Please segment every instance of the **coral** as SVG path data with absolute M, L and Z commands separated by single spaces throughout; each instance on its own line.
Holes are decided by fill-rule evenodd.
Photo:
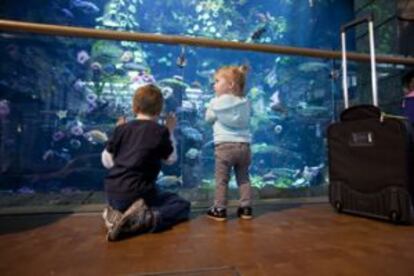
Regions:
M 91 54 L 92 59 L 97 62 L 102 63 L 100 64 L 114 63 L 118 62 L 119 58 L 120 58 L 124 51 L 116 42 L 100 40 L 100 41 L 95 42 L 92 47 Z

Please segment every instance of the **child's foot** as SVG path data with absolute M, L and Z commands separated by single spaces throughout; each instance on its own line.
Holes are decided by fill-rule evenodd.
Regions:
M 207 212 L 207 215 L 208 217 L 217 221 L 225 221 L 227 218 L 226 209 L 224 208 L 211 207 Z
M 107 240 L 110 241 L 114 241 L 118 240 L 120 235 L 122 232 L 125 225 L 132 217 L 137 216 L 137 214 L 145 213 L 145 212 L 148 208 L 145 203 L 143 199 L 138 199 L 127 209 L 119 220 L 115 222 L 112 228 L 108 230 L 107 236 Z
M 251 219 L 253 218 L 252 213 L 252 208 L 248 206 L 246 207 L 239 207 L 237 211 L 237 214 L 239 218 L 244 219 Z

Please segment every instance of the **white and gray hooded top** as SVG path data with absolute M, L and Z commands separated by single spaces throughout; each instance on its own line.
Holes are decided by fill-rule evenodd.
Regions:
M 218 97 L 213 98 L 210 102 L 206 112 L 206 121 L 212 123 L 213 123 L 213 131 L 214 143 L 217 144 L 225 142 L 240 142 L 249 143 L 251 142 L 250 121 L 250 117 L 251 109 L 249 100 L 244 97 L 238 97 L 231 94 L 225 94 Z

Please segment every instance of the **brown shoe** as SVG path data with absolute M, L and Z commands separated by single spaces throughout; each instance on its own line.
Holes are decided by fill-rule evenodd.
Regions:
M 145 209 L 141 211 L 136 213 L 135 215 L 131 216 L 128 222 L 125 226 L 125 231 L 129 233 L 141 233 L 149 231 L 155 227 L 156 223 L 156 214 L 149 208 Z
M 123 214 L 119 221 L 116 221 L 111 229 L 108 230 L 107 236 L 107 240 L 110 241 L 114 241 L 118 240 L 121 233 L 125 230 L 124 227 L 131 218 L 145 212 L 148 208 L 145 203 L 143 199 L 138 199 L 132 204 L 130 206 Z
M 121 212 L 117 210 L 112 208 L 111 206 L 108 206 L 104 208 L 102 215 L 102 217 L 104 220 L 105 225 L 108 230 L 112 229 L 115 224 L 116 223 L 121 219 L 122 215 L 122 213 Z

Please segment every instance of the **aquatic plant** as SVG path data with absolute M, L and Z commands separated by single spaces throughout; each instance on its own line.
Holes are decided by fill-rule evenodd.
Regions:
M 267 183 L 264 181 L 262 176 L 256 175 L 251 175 L 250 178 L 251 185 L 252 187 L 263 188 Z
M 290 188 L 292 183 L 293 183 L 293 180 L 287 177 L 282 177 L 284 176 L 277 178 L 274 182 L 274 186 L 278 188 L 286 189 Z

